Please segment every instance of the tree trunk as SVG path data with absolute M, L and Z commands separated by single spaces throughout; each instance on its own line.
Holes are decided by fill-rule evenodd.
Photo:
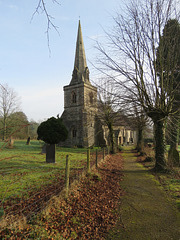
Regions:
M 115 147 L 114 138 L 114 134 L 112 125 L 109 125 L 109 129 L 110 143 L 110 150 L 111 154 L 114 154 L 115 152 Z
M 55 163 L 55 144 L 46 144 L 46 163 Z
M 166 169 L 165 152 L 165 142 L 164 125 L 164 120 L 156 120 L 155 122 L 154 120 L 154 125 L 155 129 L 154 130 L 155 148 L 155 170 L 157 171 L 161 171 Z
M 6 140 L 6 133 L 7 129 L 6 124 L 6 120 L 4 118 L 3 125 L 3 135 L 2 139 L 3 141 Z
M 143 152 L 144 143 L 143 140 L 144 140 L 143 137 L 143 130 L 144 129 L 140 128 L 139 127 L 138 132 L 137 147 L 136 148 L 138 152 Z

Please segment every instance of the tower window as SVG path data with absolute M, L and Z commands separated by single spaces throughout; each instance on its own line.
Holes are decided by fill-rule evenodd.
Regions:
M 77 135 L 77 131 L 78 130 L 74 129 L 73 128 L 72 133 L 73 138 L 75 138 Z
M 72 103 L 76 103 L 77 101 L 77 97 L 75 92 L 72 92 Z

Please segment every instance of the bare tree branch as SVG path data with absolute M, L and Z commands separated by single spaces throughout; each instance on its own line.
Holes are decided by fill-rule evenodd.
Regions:
M 115 24 L 111 31 L 112 32 L 105 32 L 108 40 L 104 45 L 105 47 L 98 43 L 97 48 L 101 54 L 98 57 L 98 64 L 97 68 L 103 73 L 111 79 L 115 87 L 121 91 L 120 98 L 124 100 L 127 99 L 132 106 L 133 101 L 136 101 L 137 105 L 141 106 L 146 114 L 150 117 L 156 126 L 155 128 L 156 148 L 156 169 L 162 169 L 165 167 L 164 136 L 164 127 L 165 121 L 169 116 L 174 115 L 176 111 L 180 111 L 179 107 L 174 110 L 173 107 L 174 97 L 177 90 L 174 86 L 174 74 L 172 74 L 175 70 L 174 66 L 176 65 L 177 60 L 173 58 L 176 54 L 172 47 L 168 49 L 168 57 L 169 64 L 158 69 L 157 56 L 157 52 L 163 32 L 165 26 L 170 18 L 176 17 L 175 0 L 145 0 L 136 2 L 132 1 L 127 7 L 123 14 L 117 13 L 117 15 L 114 19 Z M 121 95 L 125 93 L 125 97 Z M 118 91 L 113 90 L 117 93 Z
M 32 21 L 35 15 L 41 13 L 45 14 L 47 22 L 47 28 L 45 34 L 46 32 L 48 46 L 49 50 L 50 54 L 51 53 L 50 48 L 50 42 L 49 31 L 50 31 L 52 27 L 58 34 L 59 35 L 58 27 L 59 29 L 59 27 L 55 25 L 53 21 L 54 19 L 54 17 L 50 15 L 48 10 L 46 6 L 46 2 L 43 0 L 39 0 L 38 4 L 31 18 L 31 22 Z M 60 3 L 56 0 L 52 0 L 52 4 L 53 3 L 60 5 Z

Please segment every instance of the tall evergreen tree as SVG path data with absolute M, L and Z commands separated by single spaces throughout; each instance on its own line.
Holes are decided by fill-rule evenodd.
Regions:
M 115 25 L 111 32 L 107 33 L 108 41 L 104 47 L 99 43 L 97 47 L 101 54 L 98 57 L 100 65 L 99 68 L 101 72 L 106 72 L 106 75 L 110 76 L 115 86 L 122 92 L 123 88 L 128 94 L 128 101 L 135 102 L 141 107 L 147 115 L 153 121 L 154 125 L 155 155 L 155 170 L 160 171 L 166 169 L 165 142 L 164 131 L 166 120 L 178 111 L 173 109 L 176 87 L 174 87 L 174 71 L 176 70 L 177 62 L 176 55 L 174 56 L 168 53 L 166 61 L 163 56 L 163 52 L 165 48 L 160 42 L 162 42 L 162 33 L 170 18 L 175 18 L 177 12 L 175 0 L 167 0 L 163 1 L 159 0 L 142 0 L 136 1 L 132 1 L 122 13 L 114 17 Z M 158 55 L 159 53 L 159 61 L 157 61 Z M 159 47 L 159 52 L 158 54 L 157 47 Z M 123 97 L 126 98 L 127 94 Z
M 157 66 L 159 75 L 160 87 L 161 87 L 162 83 L 166 85 L 167 97 L 173 93 L 174 97 L 173 101 L 172 108 L 173 115 L 170 114 L 168 121 L 168 127 L 167 129 L 169 138 L 170 148 L 168 153 L 168 157 L 169 163 L 174 164 L 179 164 L 179 154 L 177 150 L 178 132 L 180 115 L 179 111 L 180 99 L 180 25 L 177 19 L 170 19 L 165 26 L 163 30 L 163 33 L 160 39 L 159 45 L 157 51 Z M 163 82 L 162 80 L 163 77 Z

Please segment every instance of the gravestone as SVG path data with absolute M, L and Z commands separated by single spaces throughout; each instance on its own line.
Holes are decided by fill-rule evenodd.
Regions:
M 9 140 L 8 145 L 9 148 L 13 148 L 14 143 L 14 139 L 13 141 L 12 136 Z
M 42 147 L 41 154 L 46 154 L 46 144 L 47 146 L 46 142 Z
M 30 137 L 28 137 L 27 140 L 26 145 L 29 145 L 30 143 Z
M 46 144 L 46 163 L 55 163 L 55 146 L 57 145 L 53 144 Z

